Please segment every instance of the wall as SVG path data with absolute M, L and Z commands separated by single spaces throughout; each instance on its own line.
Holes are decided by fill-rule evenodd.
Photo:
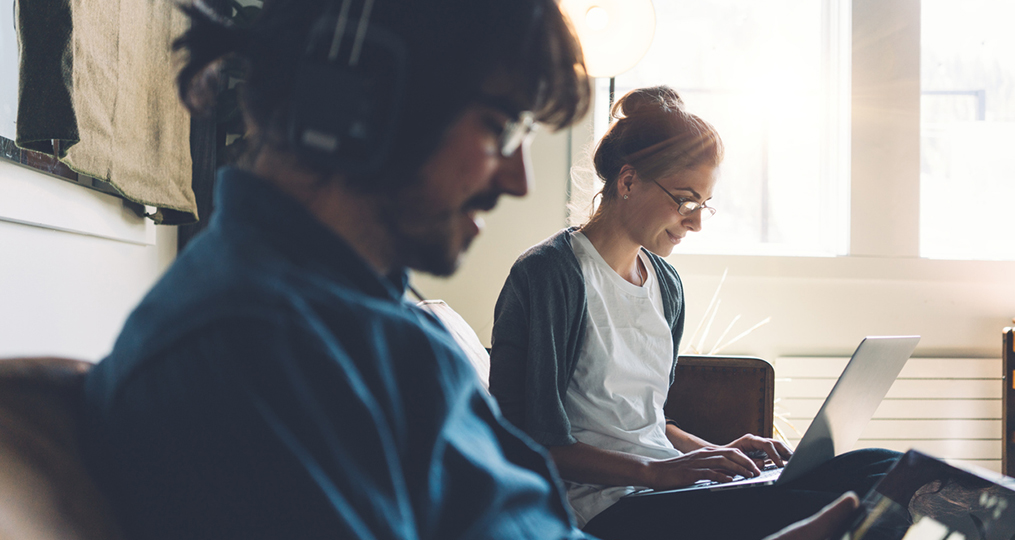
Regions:
M 4 160 L 0 160 L 0 357 L 48 353 L 96 361 L 110 349 L 128 313 L 175 256 L 176 232 L 173 227 L 159 227 L 123 208 L 121 200 Z M 17 102 L 18 47 L 14 29 L 13 0 L 0 0 L 0 136 L 14 140 Z
M 0 159 L 0 357 L 52 354 L 97 361 L 110 349 L 127 315 L 175 256 L 176 232 L 173 227 L 157 227 L 125 210 L 117 199 Z

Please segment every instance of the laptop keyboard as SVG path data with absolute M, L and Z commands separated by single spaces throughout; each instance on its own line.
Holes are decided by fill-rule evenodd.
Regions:
M 687 487 L 674 490 L 662 490 L 658 491 L 647 488 L 640 488 L 624 496 L 626 497 L 637 497 L 659 493 L 666 493 L 672 491 L 692 490 L 701 489 L 716 489 L 716 486 L 722 486 L 717 489 L 722 489 L 727 486 L 741 484 L 769 483 L 776 481 L 783 470 L 771 463 L 770 463 L 763 468 L 759 476 L 751 478 L 746 478 L 740 475 L 735 476 L 732 481 L 723 483 L 707 480 L 701 480 Z
M 781 473 L 782 469 L 773 464 L 770 463 L 763 468 L 760 475 L 752 478 L 746 478 L 741 475 L 734 476 L 731 482 L 720 483 L 720 482 L 709 480 L 700 480 L 693 485 L 697 486 L 710 486 L 722 484 L 728 484 L 734 482 L 749 481 L 753 483 L 763 482 L 777 479 Z
M 759 476 L 750 479 L 757 481 L 775 479 L 781 474 L 781 469 L 773 464 L 770 464 L 764 468 Z M 734 477 L 734 481 L 744 480 L 745 477 L 738 475 Z

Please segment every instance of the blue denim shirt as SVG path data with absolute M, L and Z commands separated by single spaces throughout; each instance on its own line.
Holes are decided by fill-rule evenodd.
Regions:
M 585 538 L 574 526 L 545 451 L 507 424 L 454 340 L 436 319 L 402 299 L 406 272 L 380 277 L 349 246 L 314 219 L 302 206 L 262 179 L 238 169 L 221 171 L 216 195 L 217 209 L 206 232 L 193 241 L 130 316 L 110 355 L 95 367 L 86 380 L 82 439 L 87 462 L 112 498 L 131 538 L 390 538 L 406 539 L 511 538 Z

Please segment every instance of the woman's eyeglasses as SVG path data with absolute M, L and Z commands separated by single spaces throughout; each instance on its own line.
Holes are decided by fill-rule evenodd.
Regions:
M 672 194 L 664 187 L 655 180 L 650 180 L 667 194 L 678 206 L 678 211 L 681 216 L 689 216 L 699 210 L 703 210 L 700 214 L 700 220 L 704 221 L 713 216 L 716 212 L 715 208 L 708 206 L 703 203 L 698 203 L 690 199 L 677 197 Z

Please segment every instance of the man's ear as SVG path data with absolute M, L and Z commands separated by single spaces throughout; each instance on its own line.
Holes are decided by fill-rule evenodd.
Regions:
M 222 57 L 211 62 L 193 75 L 186 83 L 185 92 L 181 97 L 184 105 L 194 116 L 205 117 L 209 115 L 216 101 L 220 89 L 225 83 L 225 76 L 221 73 L 225 61 Z

